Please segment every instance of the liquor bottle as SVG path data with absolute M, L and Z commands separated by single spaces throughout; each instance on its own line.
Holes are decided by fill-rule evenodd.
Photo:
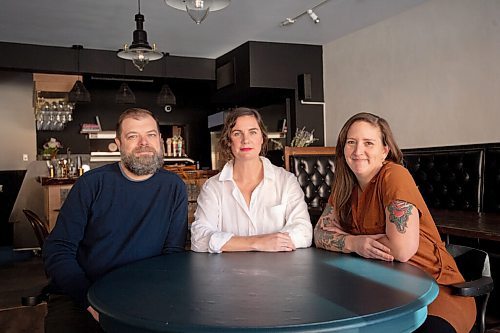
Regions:
M 179 136 L 177 142 L 178 156 L 181 157 L 183 156 L 183 140 L 181 136 Z
M 173 157 L 177 157 L 177 148 L 178 142 L 176 141 L 178 141 L 176 136 L 175 135 L 172 139 L 172 147 Z
M 172 140 L 171 138 L 167 138 L 166 140 L 167 156 L 172 156 Z

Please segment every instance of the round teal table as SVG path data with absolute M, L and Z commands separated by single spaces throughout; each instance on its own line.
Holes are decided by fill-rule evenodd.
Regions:
M 340 254 L 312 248 L 286 253 L 251 252 L 212 254 L 188 252 L 161 256 L 133 263 L 109 273 L 91 287 L 88 294 L 89 303 L 100 313 L 101 326 L 108 332 L 357 332 L 411 332 L 423 323 L 427 315 L 427 305 L 433 301 L 438 293 L 438 287 L 434 280 L 421 270 L 408 264 L 369 260 L 352 255 Z

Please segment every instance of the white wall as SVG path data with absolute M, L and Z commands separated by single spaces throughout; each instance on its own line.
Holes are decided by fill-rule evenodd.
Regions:
M 1 121 L 0 140 L 1 144 L 0 161 L 0 171 L 13 170 L 26 170 L 29 163 L 36 160 L 36 135 L 34 109 L 32 105 L 33 95 L 33 78 L 31 73 L 25 73 L 0 71 L 0 117 Z M 23 154 L 28 154 L 29 161 L 23 161 Z
M 373 112 L 388 120 L 401 147 L 406 148 L 477 143 L 500 142 L 500 0 L 431 0 L 408 11 L 332 42 L 324 46 L 324 71 L 326 114 L 326 145 L 335 145 L 339 130 L 350 116 L 361 111 Z

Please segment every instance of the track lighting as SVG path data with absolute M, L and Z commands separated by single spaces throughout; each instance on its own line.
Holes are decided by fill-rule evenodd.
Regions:
M 307 10 L 307 13 L 313 21 L 315 23 L 319 23 L 320 21 L 320 20 L 316 13 L 311 9 Z
M 289 17 L 280 23 L 281 26 L 288 26 L 293 24 L 301 17 L 307 15 L 311 18 L 314 23 L 319 23 L 320 21 L 319 17 L 318 16 L 315 12 L 316 9 L 324 4 L 330 0 L 324 0 L 322 1 L 316 5 L 292 18 Z
M 290 18 L 285 18 L 287 19 L 282 22 L 281 23 L 282 27 L 283 26 L 289 25 L 295 23 L 295 20 Z

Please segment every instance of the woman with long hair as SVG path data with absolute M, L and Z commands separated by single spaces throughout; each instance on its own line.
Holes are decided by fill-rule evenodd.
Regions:
M 439 284 L 439 295 L 428 307 L 428 316 L 425 322 L 416 332 L 469 332 L 474 323 L 476 311 L 473 297 L 452 296 L 449 285 L 464 281 L 453 258 L 446 250 L 430 213 L 411 175 L 402 164 L 402 153 L 397 144 L 387 121 L 373 114 L 367 113 L 360 113 L 353 116 L 345 123 L 338 136 L 335 165 L 335 177 L 329 202 L 318 222 L 314 231 L 315 245 L 320 248 L 347 253 L 355 253 L 366 258 L 390 261 L 396 260 L 414 265 L 429 273 Z

